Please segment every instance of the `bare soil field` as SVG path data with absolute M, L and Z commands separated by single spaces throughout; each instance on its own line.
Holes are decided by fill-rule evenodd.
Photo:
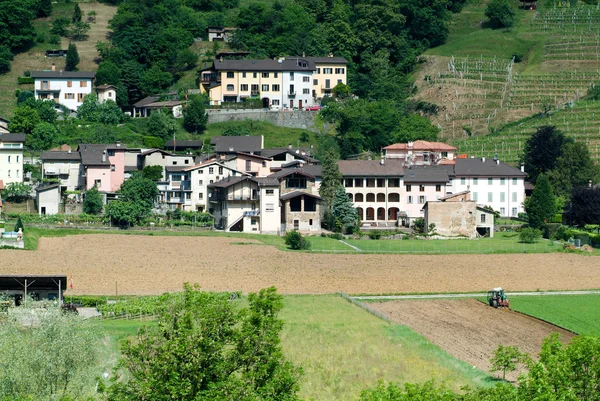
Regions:
M 510 291 L 525 290 L 589 289 L 600 288 L 599 258 L 568 254 L 453 255 L 417 255 L 317 254 L 282 251 L 258 242 L 253 246 L 248 239 L 216 237 L 187 237 L 102 234 L 89 234 L 57 238 L 41 238 L 37 251 L 0 250 L 0 274 L 73 274 L 74 294 L 115 294 L 115 285 L 120 294 L 158 294 L 181 289 L 184 282 L 200 283 L 201 287 L 210 290 L 240 290 L 248 293 L 274 284 L 283 294 L 315 294 L 342 292 L 353 294 L 375 294 L 409 292 L 459 292 L 482 291 L 500 285 Z
M 490 369 L 489 359 L 499 344 L 516 346 L 535 357 L 539 352 L 543 339 L 554 332 L 558 332 L 566 343 L 575 335 L 567 331 L 537 319 L 506 309 L 494 309 L 474 299 L 467 300 L 453 300 L 397 301 L 369 304 L 375 309 L 389 316 L 394 322 L 405 325 L 424 335 L 427 339 L 455 357 L 486 371 Z M 515 380 L 517 375 L 514 373 L 506 376 L 510 380 Z

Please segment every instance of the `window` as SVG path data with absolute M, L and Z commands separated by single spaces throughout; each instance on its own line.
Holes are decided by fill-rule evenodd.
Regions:
M 262 162 L 262 167 L 267 167 L 267 163 L 264 159 Z
M 11 157 L 9 154 L 8 159 L 8 163 L 11 163 Z
M 263 72 L 261 76 L 263 77 L 261 78 L 269 78 L 269 73 L 267 72 Z
M 512 217 L 516 217 L 517 215 L 517 209 L 518 208 L 514 207 L 512 209 Z
M 501 192 L 500 195 L 500 202 L 505 202 L 505 192 Z
M 278 78 L 278 72 L 274 72 L 274 78 Z
M 313 81 L 313 85 L 316 86 L 318 85 L 318 79 L 314 79 Z
M 406 185 L 406 192 L 411 192 L 412 186 L 410 185 Z
M 441 185 L 436 185 L 436 192 L 441 192 Z
M 219 171 L 219 175 L 222 175 L 223 173 L 223 167 L 219 166 L 218 171 Z
M 303 76 L 303 82 L 310 82 L 310 77 L 308 76 Z
M 321 73 L 321 69 L 320 68 L 316 68 L 316 74 L 320 74 Z
M 173 165 L 177 165 L 178 164 L 177 161 L 173 161 L 172 163 Z
M 500 183 L 501 185 L 505 185 L 505 178 L 500 178 Z
M 292 82 L 294 79 L 294 72 L 290 72 L 289 74 L 289 78 Z
M 383 188 L 384 186 L 385 188 L 385 179 L 381 178 L 378 178 L 377 181 L 377 187 Z
M 203 193 L 199 193 L 198 199 L 201 200 L 203 200 Z
M 363 187 L 363 179 L 361 178 L 356 178 L 355 181 L 355 187 Z
M 266 203 L 266 212 L 274 212 L 274 203 Z
M 253 72 L 253 78 L 257 78 L 257 72 Z
M 473 185 L 478 185 L 478 178 L 473 178 Z
M 8 177 L 11 177 L 11 170 L 8 170 Z
M 19 157 L 17 154 L 16 158 L 16 162 L 19 163 Z
M 256 225 L 257 223 L 257 222 L 256 218 L 251 218 L 251 225 Z
M 466 184 L 466 180 L 465 178 L 461 178 L 460 181 L 461 185 L 465 185 Z
M 72 87 L 72 81 L 67 81 L 67 87 Z
M 413 198 L 412 196 L 408 196 L 407 199 L 407 204 L 412 204 L 413 202 Z
M 215 181 L 211 180 L 210 179 L 209 184 L 213 184 L 213 182 Z
M 77 97 L 78 102 L 83 102 L 84 97 L 85 99 L 86 94 L 80 93 L 79 94 L 78 92 Z
M 248 84 L 241 84 L 240 87 L 240 91 L 247 92 L 248 90 Z
M 293 178 L 288 178 L 286 181 L 286 187 L 289 188 L 306 188 L 306 178 L 304 177 L 291 177 Z
M 309 219 L 309 225 L 312 226 L 313 224 L 313 219 Z
M 419 204 L 424 204 L 426 201 L 426 197 L 424 196 L 419 196 Z
M 271 104 L 275 106 L 279 106 L 280 104 L 280 100 L 276 99 L 273 99 L 271 102 Z
M 254 93 L 258 93 L 259 89 L 259 85 L 257 84 L 252 84 L 251 87 L 251 91 L 254 95 Z
M 441 152 L 441 154 L 443 158 L 447 158 L 448 156 L 448 152 Z
M 94 184 L 97 188 L 101 187 L 101 179 L 96 179 L 94 182 Z
M 480 218 L 480 222 L 482 223 L 486 223 L 486 216 L 485 214 L 481 214 Z
M 324 74 L 331 74 L 333 73 L 333 69 L 331 68 L 324 68 L 323 71 Z
M 278 84 L 274 84 L 271 86 L 271 90 L 274 92 L 279 92 L 280 90 L 280 85 Z
M 189 160 L 187 159 L 185 159 L 184 162 L 184 164 L 189 164 Z
M 73 93 L 65 93 L 65 100 L 74 100 L 75 98 L 75 94 Z
M 266 195 L 270 196 L 274 195 L 274 190 L 272 189 L 267 189 L 266 191 Z
M 233 78 L 234 78 L 234 72 L 229 71 L 229 72 L 226 73 L 226 77 L 230 79 Z
M 111 165 L 110 169 L 111 167 L 111 171 L 115 171 L 115 165 Z
M 20 171 L 18 170 L 16 170 L 16 177 L 19 178 L 20 178 Z
M 187 200 L 191 199 L 191 193 L 185 193 L 185 199 L 187 199 Z
M 87 87 L 87 81 L 80 81 L 80 87 L 83 88 Z
M 310 94 L 310 89 L 308 88 L 303 88 L 303 94 Z
M 234 91 L 234 86 L 233 84 L 229 84 L 226 86 L 226 90 L 229 91 Z
M 247 171 L 251 171 L 252 165 L 251 161 L 250 160 L 246 160 L 245 163 L 245 170 Z
M 264 92 L 268 92 L 269 90 L 269 86 L 268 84 L 264 84 L 261 86 L 261 90 Z
M 202 186 L 203 184 L 203 180 L 199 180 L 199 185 Z
M 400 179 L 395 178 L 393 179 L 389 179 L 388 182 L 388 186 L 391 187 L 400 187 Z
M 506 208 L 502 207 L 500 209 L 500 214 L 501 216 L 505 216 L 506 215 L 505 213 L 505 209 Z
M 203 173 L 203 169 L 199 169 L 201 170 L 198 170 L 198 174 L 202 175 Z
M 50 81 L 41 81 L 41 88 L 42 90 L 46 90 L 50 89 L 49 82 Z
M 513 178 L 512 180 L 512 184 L 515 185 L 517 185 L 517 178 Z
M 346 178 L 344 181 L 345 187 L 353 187 L 353 179 L 349 178 L 351 179 Z
M 246 72 L 242 72 L 242 78 L 246 78 Z
M 512 194 L 512 200 L 513 202 L 517 202 L 517 194 L 518 193 L 514 192 Z
M 422 192 L 426 191 L 425 190 L 425 186 L 424 185 L 420 185 L 419 187 L 419 191 Z
M 478 200 L 478 194 L 479 193 L 475 192 L 473 194 L 473 201 L 477 202 Z
M 488 192 L 488 202 L 493 202 L 493 192 Z
M 342 83 L 342 81 L 343 80 L 339 79 L 337 81 L 338 84 Z
M 209 167 L 209 169 L 208 173 L 210 174 L 214 174 L 214 169 L 213 167 Z
M 336 68 L 335 70 L 335 74 L 344 74 L 344 68 Z
M 331 80 L 327 79 L 325 81 L 325 89 L 330 89 L 330 81 Z

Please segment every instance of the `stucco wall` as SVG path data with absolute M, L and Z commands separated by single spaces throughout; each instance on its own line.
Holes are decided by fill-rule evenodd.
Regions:
M 299 128 L 309 130 L 315 132 L 319 132 L 315 124 L 315 117 L 318 112 L 312 111 L 274 111 L 259 109 L 229 110 L 222 109 L 208 109 L 208 123 L 214 123 L 231 121 L 252 120 L 267 121 L 278 126 L 292 128 Z

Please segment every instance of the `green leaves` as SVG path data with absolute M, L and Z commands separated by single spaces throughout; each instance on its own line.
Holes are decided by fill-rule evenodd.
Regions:
M 348 196 L 343 186 L 339 185 L 335 194 L 332 213 L 337 226 L 343 231 L 351 231 L 359 221 L 358 215 L 353 203 Z M 339 232 L 340 230 L 335 230 Z
M 532 195 L 525 203 L 525 207 L 529 220 L 529 225 L 533 228 L 541 228 L 551 221 L 556 212 L 556 203 L 551 184 L 546 175 L 542 174 L 539 175 Z

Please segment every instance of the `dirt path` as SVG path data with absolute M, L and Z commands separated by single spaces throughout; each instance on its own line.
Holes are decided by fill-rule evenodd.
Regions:
M 184 282 L 198 282 L 204 289 L 255 291 L 274 284 L 282 293 L 304 293 L 309 294 L 343 292 L 350 294 L 373 294 L 427 292 L 476 292 L 502 285 L 507 291 L 565 290 L 600 289 L 600 258 L 568 254 L 453 255 L 426 255 L 316 254 L 280 251 L 267 245 L 248 245 L 247 239 L 215 237 L 165 237 L 151 236 L 90 234 L 60 238 L 42 238 L 37 251 L 0 250 L 0 274 L 73 274 L 75 294 L 115 294 L 115 283 L 120 294 L 156 294 L 181 289 Z M 246 245 L 234 244 L 243 241 Z
M 369 304 L 375 309 L 387 315 L 395 322 L 409 326 L 452 355 L 485 371 L 490 369 L 489 359 L 499 344 L 516 346 L 536 357 L 544 338 L 554 332 L 559 332 L 565 341 L 569 341 L 574 335 L 567 331 L 537 319 L 506 309 L 495 309 L 473 299 L 457 300 L 397 301 Z M 517 376 L 513 374 L 507 379 L 514 380 Z

